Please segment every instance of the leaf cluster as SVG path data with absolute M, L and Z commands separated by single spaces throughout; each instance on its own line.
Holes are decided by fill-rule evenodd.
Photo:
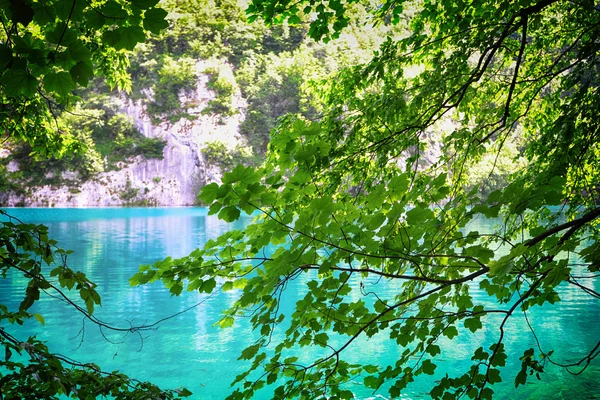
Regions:
M 2 1 L 0 9 L 0 19 L 2 26 L 0 37 L 1 70 L 0 75 L 0 100 L 3 105 L 0 111 L 0 125 L 4 135 L 29 143 L 36 153 L 60 155 L 73 144 L 72 138 L 63 136 L 55 129 L 54 121 L 64 110 L 78 99 L 73 92 L 77 87 L 85 87 L 94 76 L 103 74 L 110 85 L 126 89 L 130 86 L 126 71 L 128 63 L 126 51 L 133 50 L 136 44 L 146 40 L 146 31 L 157 33 L 167 26 L 165 11 L 157 6 L 158 0 L 141 0 L 131 2 L 112 0 L 91 3 L 62 0 L 35 2 L 28 0 Z
M 420 374 L 432 375 L 448 353 L 443 341 L 490 331 L 492 344 L 473 351 L 469 369 L 432 381 L 430 395 L 434 398 L 491 398 L 507 372 L 500 370 L 510 359 L 519 358 L 524 368 L 515 374 L 517 387 L 533 372 L 542 375 L 545 363 L 583 371 L 599 353 L 594 349 L 583 349 L 580 361 L 562 365 L 538 340 L 538 348 L 520 357 L 505 342 L 511 320 L 535 307 L 561 302 L 557 287 L 569 286 L 582 291 L 591 303 L 600 297 L 592 287 L 597 275 L 597 179 L 582 179 L 598 162 L 597 111 L 597 35 L 599 14 L 589 4 L 552 0 L 537 2 L 418 2 L 382 2 L 373 17 L 398 22 L 410 13 L 410 35 L 387 39 L 369 62 L 342 70 L 322 87 L 323 115 L 314 121 L 297 115 L 282 118 L 271 133 L 265 165 L 257 168 L 238 166 L 224 176 L 222 183 L 204 186 L 199 198 L 211 207 L 208 212 L 229 223 L 246 214 L 256 217 L 246 228 L 230 231 L 183 258 L 143 267 L 132 279 L 133 285 L 160 280 L 177 296 L 186 289 L 207 292 L 238 289 L 237 303 L 224 313 L 220 326 L 231 327 L 236 318 L 247 317 L 261 337 L 240 355 L 249 361 L 249 369 L 238 376 L 231 399 L 254 398 L 264 386 L 273 385 L 274 398 L 352 398 L 351 381 L 358 379 L 374 391 L 386 389 L 391 397 L 399 397 Z M 340 33 L 348 5 L 338 2 L 254 1 L 248 11 L 273 23 L 316 11 L 309 34 L 316 38 Z M 497 158 L 505 143 L 518 143 L 517 156 L 528 159 L 513 169 L 504 184 L 480 197 L 478 187 L 468 188 L 470 168 L 482 160 Z M 376 338 L 399 345 L 399 358 L 391 365 L 365 365 L 348 362 L 343 355 L 363 338 Z M 288 314 L 283 312 L 289 282 L 300 281 L 303 296 Z M 497 220 L 497 229 L 479 233 L 474 222 L 483 217 Z M 308 359 L 297 354 L 306 346 L 324 349 Z M 377 290 L 381 280 L 397 289 L 391 294 Z M 475 299 L 492 298 L 492 304 Z M 436 138 L 442 143 L 435 154 Z M 497 162 L 490 162 L 491 175 Z

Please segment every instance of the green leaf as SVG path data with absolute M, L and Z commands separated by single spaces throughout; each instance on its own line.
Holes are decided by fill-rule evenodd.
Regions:
M 4 69 L 5 68 L 11 63 L 13 58 L 11 49 L 4 45 L 4 44 L 0 43 L 0 68 Z
M 465 328 L 469 329 L 473 333 L 482 328 L 482 324 L 479 318 L 467 318 L 464 322 L 464 324 Z
M 188 397 L 192 395 L 193 393 L 187 389 L 185 388 L 182 388 L 178 389 L 174 389 L 174 390 L 179 396 L 184 397 Z
M 76 40 L 68 45 L 68 49 L 69 53 L 74 60 L 79 61 L 89 61 L 91 57 L 91 52 L 85 45 L 81 40 Z
M 211 278 L 202 282 L 202 284 L 198 290 L 201 292 L 207 293 L 211 293 L 216 286 L 216 282 L 215 279 Z
M 147 9 L 151 8 L 155 6 L 159 3 L 159 0 L 131 0 L 131 3 L 135 6 L 141 9 Z
M 490 276 L 504 276 L 510 273 L 513 267 L 514 267 L 514 263 L 511 256 L 507 255 L 502 257 L 498 260 L 491 261 L 488 265 L 490 269 Z
M 506 364 L 507 356 L 504 349 L 504 345 L 505 344 L 501 343 L 498 346 L 498 350 L 490 361 L 491 366 L 495 367 L 500 366 L 505 366 Z M 496 344 L 495 344 L 489 347 L 493 352 L 496 347 Z
M 327 343 L 328 343 L 329 337 L 326 333 L 322 332 L 323 333 L 316 334 L 314 337 L 314 342 L 318 345 L 324 347 L 326 347 Z
M 277 379 L 277 374 L 273 372 L 271 374 L 270 372 L 268 376 L 267 377 L 267 384 L 271 384 L 275 382 Z
M 71 43 L 77 39 L 77 37 L 73 30 L 67 29 L 65 32 L 64 25 L 58 24 L 55 29 L 51 31 L 46 35 L 46 39 L 53 44 L 59 44 L 59 42 L 61 46 L 67 46 Z
M 428 346 L 426 350 L 431 356 L 434 356 L 441 353 L 440 347 L 438 345 L 432 344 Z
M 103 32 L 102 36 L 103 42 L 112 47 L 116 47 L 120 40 L 120 32 L 117 28 L 113 30 Z
M 475 360 L 487 360 L 488 356 L 489 358 L 489 353 L 485 352 L 482 347 L 479 347 L 475 352 L 472 358 L 470 359 Z
M 14 67 L 4 73 L 0 79 L 0 83 L 4 85 L 5 94 L 9 97 L 18 97 L 19 95 L 23 95 L 27 97 L 32 97 L 37 93 L 38 83 L 37 79 L 31 75 L 24 69 Z
M 49 93 L 56 94 L 60 96 L 65 96 L 69 94 L 73 90 L 77 87 L 76 86 L 69 72 L 60 71 L 62 72 L 51 72 L 46 75 L 43 80 L 44 90 Z
M 171 293 L 176 296 L 178 296 L 182 293 L 183 289 L 183 285 L 181 283 L 177 282 L 176 281 L 169 289 L 170 293 Z
M 120 49 L 124 49 L 132 51 L 138 43 L 144 42 L 146 40 L 146 36 L 142 28 L 138 26 L 127 27 L 119 28 L 118 31 L 119 38 L 115 45 L 116 48 Z
M 88 27 L 95 30 L 99 30 L 101 28 L 106 24 L 108 24 L 110 20 L 104 18 L 101 14 L 94 10 L 91 10 L 86 13 L 85 20 L 87 24 Z
M 80 61 L 70 69 L 70 73 L 73 81 L 86 88 L 89 82 L 89 81 L 94 75 L 93 66 L 88 62 Z
M 500 372 L 498 369 L 490 368 L 488 372 L 488 380 L 490 384 L 492 384 L 502 382 L 502 380 L 500 376 Z
M 252 183 L 257 182 L 259 178 L 255 171 L 253 167 L 246 167 L 240 164 L 238 164 L 233 170 L 229 172 L 224 174 L 222 180 L 223 184 L 231 184 L 237 182 L 241 182 L 249 184 Z
M 43 326 L 45 325 L 45 321 L 42 315 L 37 313 L 34 313 L 34 316 L 37 321 Z
M 260 348 L 260 345 L 256 344 L 257 345 L 250 346 L 243 350 L 241 356 L 237 359 L 241 360 L 246 359 L 244 360 L 249 360 L 253 358 L 257 353 Z
M 416 207 L 406 212 L 406 221 L 409 226 L 416 226 L 422 224 L 426 221 L 434 217 L 433 212 L 427 208 L 423 207 Z
M 90 298 L 89 300 L 85 301 L 86 307 L 88 314 L 92 315 L 94 311 L 94 303 L 92 299 Z
M 95 289 L 90 289 L 90 293 L 92 301 L 96 304 L 101 305 L 101 300 L 100 296 Z
M 19 308 L 20 311 L 25 311 L 29 309 L 39 297 L 40 294 L 38 286 L 28 286 L 26 290 L 26 295 L 22 302 L 20 303 Z
M 34 11 L 32 7 L 23 0 L 11 0 L 12 21 L 15 23 L 20 23 L 25 26 L 29 25 L 32 21 L 34 16 Z
M 229 206 L 222 209 L 221 210 L 218 214 L 218 218 L 227 222 L 233 222 L 237 220 L 240 216 L 240 210 L 238 209 L 234 206 Z
M 370 374 L 374 374 L 378 372 L 379 371 L 379 367 L 376 365 L 364 365 L 363 367 L 364 371 Z
M 225 317 L 219 321 L 219 326 L 222 328 L 228 328 L 233 326 L 234 322 L 234 318 L 229 316 Z
M 521 370 L 517 375 L 515 378 L 514 385 L 516 389 L 519 385 L 525 385 L 527 380 L 527 374 L 525 370 Z
M 87 6 L 85 2 L 79 1 L 72 1 L 68 0 L 66 1 L 57 1 L 53 2 L 53 6 L 59 19 L 63 21 L 79 21 L 81 17 L 82 13 L 86 6 Z
M 167 12 L 160 8 L 153 8 L 146 11 L 144 15 L 143 26 L 146 30 L 158 35 L 162 30 L 166 29 L 169 25 L 168 21 L 166 21 Z
M 106 18 L 111 19 L 125 19 L 128 15 L 126 11 L 123 9 L 122 5 L 117 2 L 113 1 L 109 1 L 104 4 L 100 10 L 100 14 Z
M 45 2 L 35 2 L 31 5 L 34 11 L 34 19 L 37 24 L 42 25 L 47 25 L 55 22 L 56 18 L 56 12 L 54 8 L 50 5 Z
M 288 18 L 288 22 L 290 25 L 294 25 L 299 24 L 302 22 L 299 16 L 295 14 Z
M 248 280 L 244 278 L 238 278 L 233 281 L 233 287 L 236 289 L 244 289 L 246 286 L 248 282 Z
M 434 365 L 430 360 L 425 359 L 427 360 L 423 360 L 421 367 L 423 372 L 428 375 L 433 375 L 437 367 L 435 363 Z
M 198 199 L 208 205 L 213 203 L 216 199 L 218 195 L 219 187 L 219 185 L 215 183 L 210 183 L 202 188 L 198 197 Z
M 450 339 L 452 339 L 458 335 L 458 331 L 456 327 L 454 326 L 449 326 L 443 331 L 443 335 L 449 338 Z

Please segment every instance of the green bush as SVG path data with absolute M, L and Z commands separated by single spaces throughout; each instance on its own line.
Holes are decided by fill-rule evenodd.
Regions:
M 237 84 L 231 67 L 224 63 L 221 63 L 218 67 L 210 68 L 204 71 L 209 74 L 209 79 L 207 83 L 208 88 L 215 92 L 215 98 L 209 101 L 207 106 L 201 112 L 206 115 L 215 114 L 224 117 L 235 115 L 237 111 L 233 106 L 233 97 L 238 89 L 237 88 Z
M 195 86 L 197 81 L 196 66 L 196 61 L 188 57 L 183 57 L 176 59 L 168 55 L 164 55 L 157 71 L 158 76 L 152 87 L 153 91 L 153 99 L 148 105 L 148 111 L 155 122 L 160 121 L 159 117 L 164 115 L 171 116 L 176 115 L 183 111 L 184 105 L 180 103 L 179 94 L 183 91 L 191 91 Z
M 136 198 L 138 194 L 140 189 L 138 188 L 133 187 L 129 179 L 126 183 L 124 190 L 120 192 L 119 197 L 124 201 L 127 203 L 131 202 L 134 198 Z
M 256 158 L 252 153 L 251 148 L 246 148 L 239 146 L 231 148 L 222 142 L 218 141 L 211 141 L 213 142 L 208 142 L 202 150 L 208 164 L 220 167 L 223 172 L 229 171 L 239 164 L 249 165 L 250 164 L 257 164 L 258 162 Z
M 159 138 L 141 138 L 134 146 L 133 150 L 136 155 L 142 155 L 147 158 L 163 159 L 163 150 L 166 142 Z

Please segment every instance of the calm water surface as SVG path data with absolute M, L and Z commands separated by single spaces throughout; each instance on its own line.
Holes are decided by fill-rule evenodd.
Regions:
M 235 292 L 220 293 L 214 297 L 185 291 L 180 297 L 172 297 L 159 283 L 131 289 L 127 281 L 141 266 L 171 256 L 183 256 L 232 227 L 241 228 L 249 219 L 227 225 L 201 208 L 111 208 L 107 209 L 9 209 L 9 213 L 25 221 L 45 224 L 60 247 L 76 251 L 69 258 L 70 266 L 86 273 L 98 286 L 103 305 L 94 313 L 97 317 L 114 325 L 123 327 L 152 323 L 180 312 L 187 311 L 158 325 L 157 329 L 138 335 L 124 335 L 98 329 L 55 299 L 44 295 L 33 310 L 44 315 L 47 324 L 43 328 L 33 320 L 17 332 L 23 337 L 34 334 L 47 343 L 52 351 L 63 354 L 82 362 L 95 362 L 105 370 L 119 370 L 141 380 L 149 380 L 166 388 L 186 387 L 194 392 L 193 399 L 223 399 L 230 391 L 230 383 L 248 365 L 238 359 L 240 352 L 257 338 L 245 321 L 237 321 L 232 329 L 220 329 L 212 327 L 224 310 L 235 301 Z M 585 355 L 600 339 L 599 303 L 580 291 L 565 287 L 561 292 L 562 302 L 552 307 L 532 310 L 529 316 L 545 351 L 552 350 L 557 361 L 573 361 Z M 515 391 L 513 381 L 520 365 L 518 359 L 524 350 L 536 345 L 522 315 L 509 321 L 504 342 L 510 352 L 503 382 L 493 386 L 498 399 L 600 399 L 600 362 L 595 362 L 582 375 L 574 376 L 548 365 L 540 383 L 534 380 Z M 486 348 L 497 340 L 498 331 L 484 328 L 475 334 L 463 333 L 453 341 L 441 341 L 442 352 L 436 375 L 417 380 L 404 397 L 412 399 L 426 398 L 433 380 L 448 373 L 452 376 L 462 374 L 471 364 L 472 351 L 482 345 Z M 380 336 L 358 342 L 344 353 L 345 360 L 384 364 L 393 364 L 402 349 Z M 17 306 L 23 295 L 23 277 L 12 275 L 0 281 L 0 302 Z M 303 277 L 290 286 L 283 301 L 290 307 L 304 295 Z M 385 391 L 374 393 L 363 388 L 360 380 L 349 387 L 361 399 L 385 396 Z M 394 284 L 364 282 L 380 293 L 396 291 Z M 474 228 L 481 231 L 492 229 L 490 221 L 480 220 Z M 305 356 L 318 355 L 320 350 L 311 350 Z M 255 398 L 270 398 L 267 392 Z M 475 301 L 490 302 L 485 297 Z M 600 291 L 600 283 L 596 282 L 595 289 Z

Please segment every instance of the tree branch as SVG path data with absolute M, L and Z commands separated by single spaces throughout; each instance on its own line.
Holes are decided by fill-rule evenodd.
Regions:
M 531 247 L 542 241 L 548 237 L 565 229 L 569 229 L 557 244 L 561 245 L 580 228 L 587 223 L 588 223 L 600 216 L 600 207 L 589 212 L 580 218 L 557 226 L 543 233 L 532 238 L 525 242 L 525 246 Z

